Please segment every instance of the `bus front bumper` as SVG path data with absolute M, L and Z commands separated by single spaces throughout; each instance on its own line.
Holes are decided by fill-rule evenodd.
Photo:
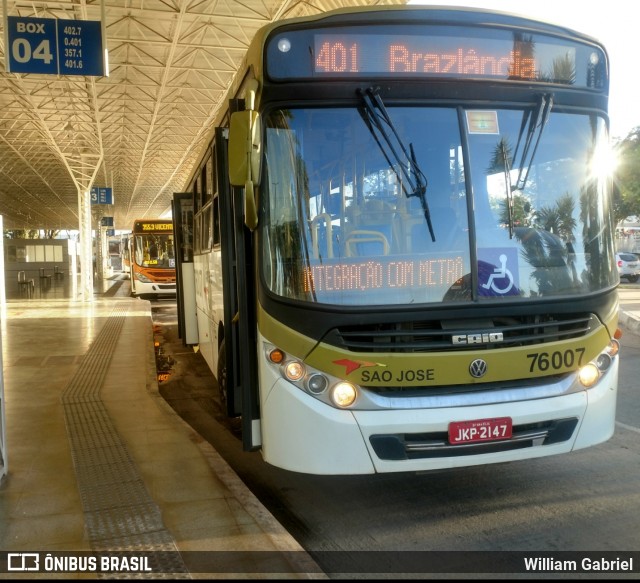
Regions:
M 613 434 L 617 391 L 618 358 L 595 385 L 590 389 L 554 397 L 468 406 L 381 410 L 341 410 L 326 405 L 282 379 L 278 379 L 262 399 L 262 450 L 265 461 L 288 470 L 316 474 L 358 474 L 431 470 L 514 461 L 564 453 L 606 441 Z M 447 436 L 450 422 L 482 420 L 509 417 L 513 426 L 513 433 L 510 439 L 451 446 Z

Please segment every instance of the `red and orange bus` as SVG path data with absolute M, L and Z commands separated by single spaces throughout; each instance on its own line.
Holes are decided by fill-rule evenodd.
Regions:
M 174 244 L 173 225 L 172 220 L 154 219 L 140 219 L 134 221 L 132 232 L 129 239 L 131 290 L 131 295 L 135 297 L 142 296 L 176 296 L 176 278 Z

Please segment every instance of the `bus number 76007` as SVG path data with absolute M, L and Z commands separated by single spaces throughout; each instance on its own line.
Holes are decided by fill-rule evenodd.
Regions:
M 527 358 L 531 359 L 529 372 L 542 371 L 547 371 L 550 367 L 553 369 L 572 368 L 576 365 L 581 366 L 585 349 L 583 348 L 576 348 L 563 351 L 545 352 L 527 354 Z

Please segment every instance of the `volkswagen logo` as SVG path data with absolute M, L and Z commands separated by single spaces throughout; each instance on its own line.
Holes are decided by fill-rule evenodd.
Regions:
M 486 362 L 482 359 L 477 359 L 472 361 L 469 367 L 469 371 L 472 376 L 476 378 L 481 378 L 486 374 L 488 366 Z

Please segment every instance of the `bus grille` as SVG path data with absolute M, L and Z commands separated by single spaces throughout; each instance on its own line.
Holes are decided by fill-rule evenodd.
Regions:
M 393 352 L 406 353 L 444 351 L 464 351 L 535 345 L 583 337 L 599 324 L 597 318 L 591 314 L 555 315 L 545 315 L 484 318 L 480 320 L 469 319 L 463 320 L 432 320 L 403 323 L 388 323 L 368 325 L 339 327 L 331 331 L 324 340 L 330 344 L 355 352 Z M 454 336 L 462 337 L 462 341 L 454 344 Z

